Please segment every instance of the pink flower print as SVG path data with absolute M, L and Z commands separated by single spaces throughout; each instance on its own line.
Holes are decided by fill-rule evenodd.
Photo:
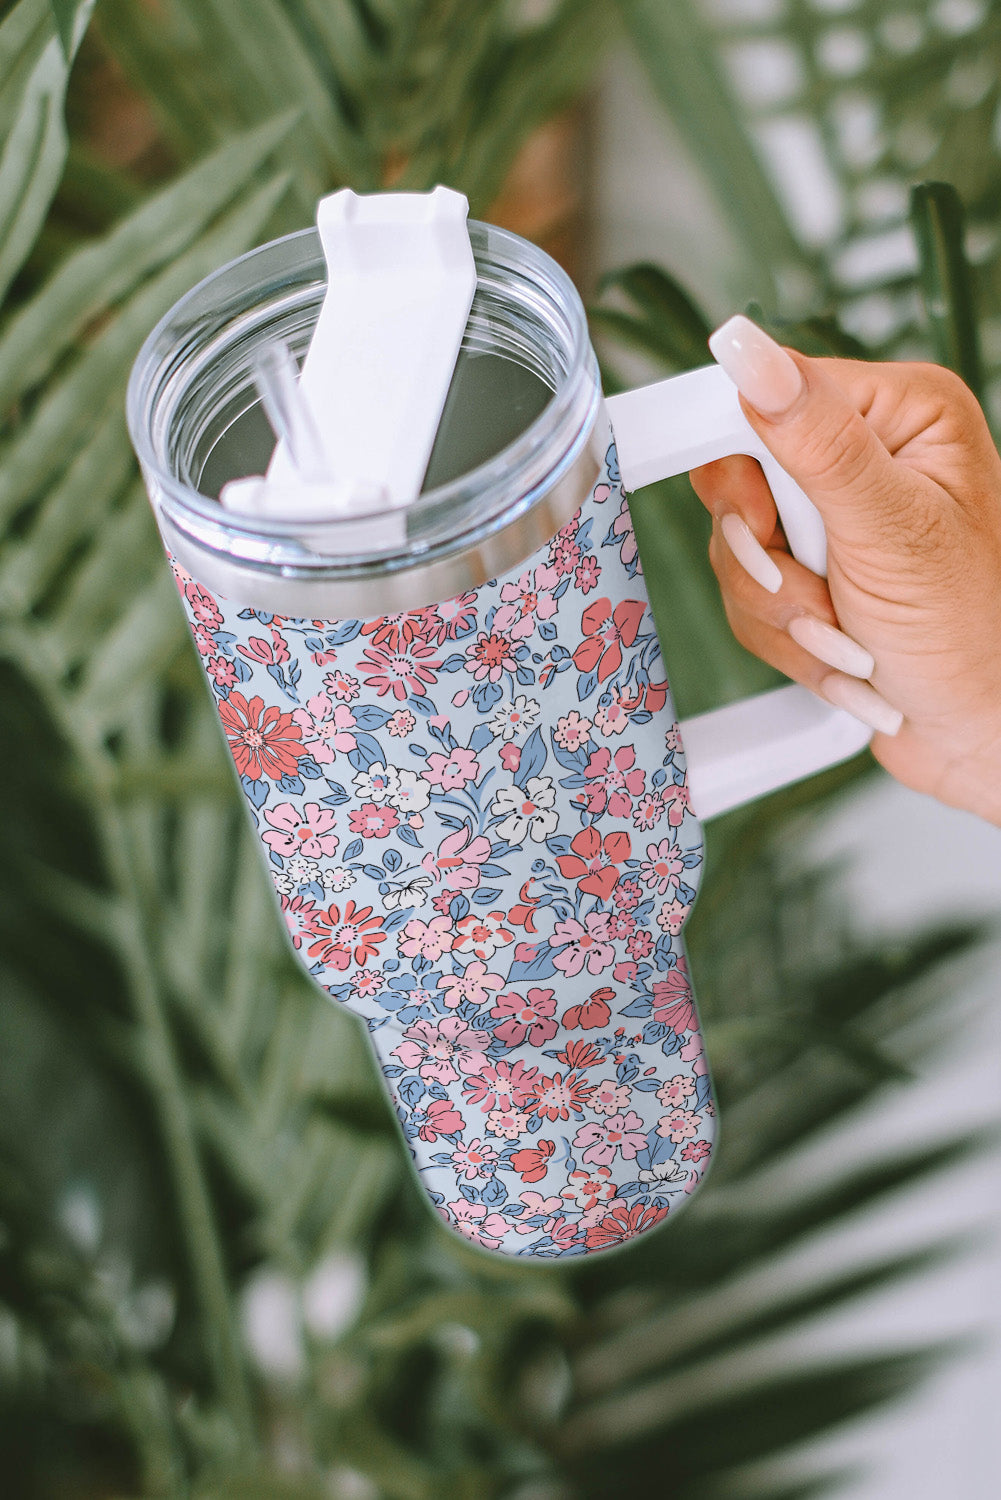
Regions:
M 676 968 L 670 970 L 652 984 L 653 1006 L 653 1016 L 656 1021 L 669 1026 L 679 1035 L 687 1031 L 694 1025 L 695 1013 L 685 962 L 681 959 Z
M 615 906 L 621 911 L 625 912 L 635 910 L 642 898 L 642 892 L 639 883 L 634 876 L 628 876 L 621 880 L 614 891 L 613 898 Z
M 205 626 L 195 621 L 191 628 L 194 641 L 199 654 L 203 657 L 207 657 L 217 650 L 217 644 L 211 631 Z
M 672 754 L 682 750 L 682 743 L 679 724 L 676 722 L 672 727 L 665 731 L 665 745 L 667 750 Z
M 507 1221 L 501 1214 L 489 1211 L 483 1203 L 471 1203 L 462 1198 L 446 1205 L 455 1228 L 467 1238 L 489 1249 L 498 1249 L 509 1228 Z
M 626 950 L 631 958 L 638 961 L 647 957 L 653 952 L 655 944 L 653 936 L 645 929 L 640 929 L 632 934 L 626 942 Z
M 627 501 L 623 497 L 619 512 L 613 524 L 612 530 L 613 534 L 620 539 L 619 553 L 621 561 L 624 567 L 628 568 L 635 560 L 639 563 L 637 544 Z
M 695 1086 L 693 1078 L 687 1075 L 676 1075 L 659 1086 L 656 1092 L 656 1096 L 659 1102 L 666 1107 L 683 1106 L 685 1100 L 693 1095 L 695 1091 Z
M 204 664 L 207 674 L 219 688 L 230 688 L 238 679 L 235 663 L 225 656 L 215 655 L 208 657 Z
M 588 741 L 592 727 L 592 721 L 582 715 L 575 709 L 568 714 L 559 718 L 553 736 L 556 743 L 572 754 Z
M 447 755 L 436 752 L 428 755 L 422 775 L 431 785 L 439 787 L 443 792 L 457 790 L 476 780 L 480 772 L 480 767 L 473 751 L 461 747 L 453 750 Z
M 369 801 L 352 810 L 349 815 L 349 827 L 352 832 L 366 838 L 380 839 L 387 837 L 399 824 L 399 816 L 392 806 Z
M 621 1200 L 611 1213 L 595 1224 L 588 1226 L 585 1237 L 588 1250 L 597 1250 L 613 1248 L 646 1231 L 664 1219 L 668 1212 L 668 1205 L 657 1207 L 635 1203 L 630 1206 L 626 1200 Z
M 494 617 L 494 624 L 497 630 L 507 633 L 513 640 L 524 640 L 534 632 L 536 619 L 547 620 L 556 612 L 558 605 L 552 595 L 546 592 L 540 593 L 533 582 L 531 572 L 525 572 L 516 583 L 509 582 L 501 585 L 501 604 Z
M 668 1139 L 677 1144 L 694 1137 L 698 1134 L 701 1124 L 701 1116 L 686 1108 L 677 1107 L 661 1118 L 656 1127 L 656 1132 L 660 1137 Z
M 590 1098 L 591 1086 L 576 1073 L 568 1073 L 565 1078 L 557 1071 L 550 1077 L 541 1075 L 534 1081 L 528 1104 L 529 1110 L 551 1122 L 568 1119 L 571 1113 L 580 1114 Z
M 590 604 L 583 612 L 581 623 L 585 638 L 573 652 L 573 660 L 579 671 L 589 673 L 596 670 L 598 682 L 603 682 L 620 668 L 622 661 L 622 646 L 631 647 L 635 642 L 646 606 L 640 601 L 622 600 L 613 607 L 609 598 L 603 597 Z
M 680 1058 L 684 1061 L 692 1063 L 694 1075 L 701 1076 L 706 1074 L 707 1068 L 702 1037 L 700 1032 L 696 1030 L 691 1033 L 688 1040 L 682 1047 L 679 1054 Z
M 610 915 L 609 926 L 609 936 L 617 940 L 627 939 L 637 928 L 637 919 L 632 914 L 618 913 Z
M 436 853 L 429 850 L 422 859 L 422 867 L 430 874 L 448 884 L 450 889 L 457 892 L 476 888 L 481 880 L 479 866 L 489 858 L 491 843 L 485 835 L 473 836 L 471 826 L 466 824 L 461 828 L 448 834 L 442 842 Z
M 581 550 L 573 535 L 567 535 L 569 528 L 564 528 L 553 538 L 549 550 L 549 565 L 559 578 L 573 572 L 581 558 Z
M 297 854 L 316 860 L 335 853 L 339 840 L 332 830 L 336 815 L 332 809 L 322 807 L 316 802 L 306 803 L 301 811 L 291 802 L 284 802 L 271 809 L 265 809 L 265 819 L 271 828 L 262 834 L 263 842 L 281 856 L 286 857 Z
M 500 761 L 504 769 L 512 776 L 517 773 L 520 764 L 521 754 L 520 748 L 513 744 L 509 743 L 502 746 L 499 756 Z
M 700 1162 L 710 1155 L 711 1149 L 710 1141 L 703 1139 L 689 1141 L 683 1148 L 680 1154 L 684 1160 L 694 1163 Z
M 647 1141 L 642 1119 L 635 1111 L 628 1110 L 623 1114 L 615 1114 L 600 1122 L 589 1122 L 581 1126 L 574 1135 L 574 1147 L 582 1148 L 582 1161 L 601 1166 L 610 1166 L 619 1152 L 624 1159 L 633 1160 L 640 1150 L 646 1149 Z
M 518 1059 L 513 1065 L 503 1061 L 485 1064 L 481 1069 L 472 1071 L 463 1084 L 463 1091 L 473 1103 L 479 1103 L 484 1112 L 491 1110 L 511 1108 L 520 1109 L 528 1102 L 538 1070 L 534 1067 L 528 1068 L 522 1059 Z
M 421 1078 L 435 1081 L 444 1086 L 454 1083 L 459 1077 L 458 1068 L 462 1073 L 479 1072 L 488 1063 L 484 1049 L 489 1045 L 490 1038 L 485 1032 L 469 1027 L 458 1017 L 447 1017 L 438 1022 L 420 1018 L 405 1029 L 404 1040 L 391 1052 L 405 1068 L 417 1068 Z
M 485 963 L 477 960 L 469 964 L 460 974 L 444 975 L 438 982 L 438 989 L 443 990 L 442 1002 L 451 1010 L 466 1002 L 480 1008 L 489 1001 L 491 991 L 499 990 L 504 982 L 500 975 L 487 971 Z
M 413 733 L 416 723 L 415 715 L 409 710 L 400 708 L 391 714 L 386 727 L 391 737 L 406 738 Z
M 490 1132 L 509 1140 L 514 1140 L 523 1134 L 527 1127 L 527 1115 L 523 1112 L 509 1108 L 499 1108 L 488 1112 L 486 1119 L 486 1127 Z
M 639 873 L 644 883 L 658 893 L 664 895 L 673 887 L 672 894 L 676 894 L 677 883 L 685 868 L 680 847 L 669 839 L 665 839 L 656 844 L 652 843 L 647 846 L 647 859 L 641 862 Z
M 383 987 L 383 976 L 378 970 L 358 969 L 350 980 L 352 992 L 362 997 L 371 997 L 378 993 Z
M 497 829 L 498 836 L 513 846 L 520 845 L 528 838 L 537 843 L 543 842 L 558 827 L 558 815 L 555 809 L 556 794 L 552 777 L 544 776 L 529 777 L 524 788 L 513 785 L 500 789 L 491 803 L 491 813 L 500 820 Z
M 594 727 L 605 737 L 621 734 L 630 722 L 628 716 L 633 702 L 618 690 L 612 690 L 609 704 L 601 704 L 595 712 L 594 719 Z
M 274 631 L 270 642 L 260 637 L 250 637 L 247 645 L 239 644 L 237 649 L 245 658 L 263 665 L 280 664 L 289 659 L 288 649 L 282 637 Z
M 498 632 L 482 632 L 466 647 L 467 667 L 477 681 L 497 682 L 505 671 L 513 674 L 518 664 L 513 654 L 513 643 L 510 638 Z
M 492 1176 L 499 1157 L 494 1147 L 477 1137 L 467 1144 L 460 1144 L 452 1154 L 451 1161 L 457 1177 L 461 1175 L 468 1181 Z
M 550 946 L 558 950 L 553 957 L 554 966 L 569 977 L 579 974 L 586 964 L 589 973 L 596 976 L 615 961 L 614 947 L 608 941 L 608 916 L 604 913 L 589 913 L 582 924 L 574 918 L 557 923 L 553 934 L 549 940 Z
M 382 929 L 382 917 L 373 914 L 372 906 L 358 908 L 352 900 L 348 900 L 343 910 L 336 903 L 318 912 L 311 920 L 311 934 L 314 938 L 308 949 L 310 958 L 317 958 L 326 966 L 342 971 L 348 967 L 353 955 L 356 964 L 362 964 L 377 953 L 378 946 L 385 942 L 386 934 Z
M 454 946 L 455 952 L 472 952 L 478 959 L 489 960 L 498 949 L 507 946 L 514 941 L 514 933 L 505 926 L 506 914 L 502 909 L 488 913 L 471 913 L 457 922 Z
M 325 692 L 308 698 L 306 707 L 293 710 L 292 718 L 302 731 L 304 745 L 320 765 L 334 762 L 336 750 L 345 753 L 356 748 L 356 736 L 351 732 L 356 726 L 356 719 L 351 710 L 343 703 L 335 704 Z
M 223 616 L 214 597 L 200 584 L 190 579 L 183 587 L 183 592 L 195 620 L 209 630 L 217 630 L 224 624 Z
M 675 898 L 672 902 L 663 904 L 658 912 L 657 921 L 662 931 L 671 935 L 678 935 L 683 927 L 691 908 L 686 904 Z
M 298 895 L 292 898 L 280 893 L 280 900 L 283 916 L 294 947 L 300 948 L 305 937 L 311 935 L 310 924 L 317 910 L 313 901 Z
M 636 962 L 632 960 L 623 960 L 613 967 L 613 979 L 620 984 L 631 984 L 636 978 L 638 971 Z
M 616 1115 L 629 1105 L 631 1091 L 628 1086 L 621 1085 L 610 1079 L 604 1079 L 595 1084 L 589 1107 L 596 1113 L 604 1116 Z
M 569 854 L 557 856 L 557 863 L 565 878 L 576 881 L 582 891 L 607 902 L 619 878 L 619 865 L 631 857 L 631 837 L 623 831 L 614 831 L 602 837 L 595 826 L 591 825 L 577 832 L 571 842 Z
M 665 791 L 668 801 L 668 819 L 671 826 L 676 827 L 680 826 L 686 813 L 690 811 L 691 807 L 687 783 L 681 786 L 672 786 Z
M 499 996 L 489 1014 L 502 1022 L 494 1029 L 494 1035 L 508 1046 L 516 1046 L 528 1041 L 531 1046 L 539 1047 L 556 1035 L 558 1027 L 554 1017 L 556 1002 L 554 991 L 532 986 L 524 997 L 513 991 Z
M 542 1215 L 551 1218 L 564 1208 L 562 1196 L 545 1197 L 536 1191 L 531 1190 L 520 1193 L 520 1201 L 525 1207 L 524 1218 L 529 1219 Z M 520 1233 L 532 1232 L 532 1225 L 519 1223 L 516 1227 Z
M 360 692 L 360 684 L 358 679 L 353 675 L 342 670 L 336 669 L 324 675 L 323 684 L 327 692 L 336 699 L 346 703 L 354 700 Z
M 442 665 L 434 647 L 415 640 L 408 648 L 393 651 L 376 648 L 366 648 L 362 668 L 371 674 L 363 679 L 366 686 L 373 687 L 381 698 L 390 692 L 399 702 L 408 696 L 425 697 L 428 685 L 435 682 L 437 669 Z
M 592 554 L 587 554 L 582 558 L 575 571 L 575 587 L 585 595 L 591 591 L 597 586 L 600 576 L 600 568 L 596 557 Z
M 632 815 L 632 819 L 634 826 L 641 830 L 645 831 L 655 826 L 665 814 L 666 804 L 660 791 L 650 790 L 639 797 Z
M 593 1210 L 598 1204 L 603 1205 L 616 1197 L 618 1189 L 611 1177 L 611 1169 L 607 1166 L 599 1166 L 590 1171 L 578 1168 L 571 1172 L 566 1186 L 562 1191 L 561 1197 L 584 1211 Z
M 373 645 L 385 647 L 391 652 L 404 649 L 416 640 L 424 639 L 426 623 L 425 611 L 391 613 L 364 623 L 361 628 L 361 633 L 369 637 Z
M 469 633 L 476 621 L 477 597 L 475 592 L 469 591 L 418 612 L 422 618 L 422 632 L 425 639 L 440 645 L 447 640 L 454 640 Z
M 555 1143 L 547 1139 L 537 1139 L 534 1146 L 521 1149 L 511 1155 L 510 1162 L 513 1169 L 526 1183 L 540 1181 L 547 1173 L 550 1159 L 555 1150 Z
M 450 1100 L 435 1099 L 428 1104 L 424 1122 L 419 1126 L 418 1133 L 421 1139 L 433 1143 L 440 1136 L 454 1136 L 465 1128 L 465 1119 Z
M 398 949 L 401 953 L 409 958 L 420 957 L 433 962 L 451 949 L 454 942 L 451 919 L 439 914 L 426 923 L 416 917 L 408 921 L 403 929 L 403 937 Z

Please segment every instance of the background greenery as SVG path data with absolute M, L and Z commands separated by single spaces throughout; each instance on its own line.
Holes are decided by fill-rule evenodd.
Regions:
M 425 1210 L 367 1051 L 351 1019 L 321 1000 L 289 957 L 169 581 L 128 446 L 121 406 L 129 365 L 152 322 L 197 278 L 246 247 L 310 220 L 317 194 L 334 186 L 454 184 L 487 216 L 534 131 L 588 95 L 609 46 L 633 45 L 735 245 L 726 289 L 805 348 L 861 348 L 880 356 L 924 350 L 964 371 L 993 410 L 1001 348 L 997 6 L 856 3 L 847 24 L 800 0 L 760 8 L 676 1 L 250 0 L 98 0 L 15 0 L 0 19 L 0 711 L 4 752 L 0 850 L 0 1465 L 10 1500 L 128 1496 L 244 1500 L 597 1497 L 642 1491 L 689 1500 L 791 1499 L 818 1491 L 753 1477 L 751 1467 L 910 1387 L 944 1350 L 895 1350 L 828 1365 L 767 1362 L 768 1343 L 953 1250 L 942 1238 L 807 1280 L 767 1277 L 802 1245 L 978 1146 L 969 1140 L 918 1143 L 905 1155 L 872 1154 L 775 1192 L 776 1168 L 921 1064 L 913 1037 L 976 932 L 922 932 L 888 952 L 859 944 L 821 874 L 792 886 L 779 853 L 783 828 L 804 829 L 865 766 L 864 761 L 711 827 L 710 867 L 689 943 L 727 1128 L 713 1177 L 680 1220 L 617 1256 L 562 1269 L 503 1264 L 451 1238 Z M 731 644 L 704 561 L 704 523 L 678 483 L 641 496 L 638 521 L 678 697 L 689 712 L 759 684 L 766 674 Z M 616 270 L 591 299 L 611 387 L 631 350 L 664 371 L 703 362 L 708 287 L 698 265 Z M 823 238 L 806 234 L 767 161 L 768 129 L 794 115 L 816 130 L 843 207 Z M 755 94 L 754 48 L 766 43 L 800 59 L 782 88 Z M 702 655 L 684 662 L 669 649 L 674 615 L 698 622 Z M 897 234 L 903 252 L 867 262 L 856 246 Z

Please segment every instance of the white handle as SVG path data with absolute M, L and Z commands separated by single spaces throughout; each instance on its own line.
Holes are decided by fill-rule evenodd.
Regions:
M 624 489 L 628 492 L 733 453 L 750 454 L 762 464 L 793 556 L 820 576 L 826 576 L 826 539 L 821 518 L 809 499 L 767 450 L 744 416 L 734 384 L 719 366 L 709 366 L 612 397 L 607 401 Z M 790 685 L 681 722 L 692 807 L 698 816 L 706 819 L 836 764 L 865 748 L 873 731 L 842 710 L 828 706 L 802 687 Z

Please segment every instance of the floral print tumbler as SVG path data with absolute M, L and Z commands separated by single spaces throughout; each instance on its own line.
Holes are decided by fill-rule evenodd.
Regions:
M 613 1248 L 675 1214 L 706 1173 L 715 1134 L 711 1085 L 681 936 L 702 866 L 702 834 L 690 803 L 685 759 L 581 304 L 563 271 L 532 245 L 487 225 L 469 225 L 479 280 L 454 390 L 482 357 L 506 362 L 528 402 L 478 401 L 492 412 L 481 452 L 459 405 L 451 449 L 406 514 L 406 536 L 364 553 L 338 546 L 338 522 L 245 520 L 217 504 L 223 482 L 264 468 L 272 444 L 253 391 L 252 354 L 267 339 L 282 338 L 301 356 L 324 294 L 324 262 L 312 230 L 262 247 L 198 285 L 149 336 L 128 391 L 131 431 L 198 651 L 296 955 L 324 992 L 356 1013 L 367 1027 L 419 1177 L 441 1217 L 486 1249 L 548 1258 Z

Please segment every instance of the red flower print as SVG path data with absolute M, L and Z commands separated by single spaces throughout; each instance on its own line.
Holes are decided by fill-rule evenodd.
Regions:
M 510 1159 L 512 1167 L 521 1177 L 523 1182 L 528 1183 L 536 1182 L 542 1179 L 548 1171 L 549 1161 L 555 1150 L 555 1142 L 545 1139 L 539 1139 L 535 1146 L 525 1148 L 513 1153 Z
M 694 1163 L 698 1163 L 710 1155 L 711 1147 L 709 1141 L 702 1139 L 690 1141 L 682 1148 L 681 1155 L 683 1159 Z
M 219 702 L 218 708 L 225 736 L 239 774 L 257 782 L 264 777 L 277 781 L 286 775 L 295 775 L 298 759 L 307 753 L 301 742 L 301 730 L 293 721 L 292 713 L 283 713 L 273 706 L 266 706 L 262 698 L 255 696 L 248 701 L 242 693 L 233 688 L 227 699 Z
M 440 645 L 446 640 L 454 640 L 469 633 L 476 619 L 477 596 L 475 592 L 465 592 L 435 606 L 429 606 L 417 612 L 422 621 L 421 632 L 426 640 Z
M 529 1100 L 538 1070 L 534 1067 L 528 1069 L 520 1058 L 513 1064 L 504 1062 L 490 1063 L 468 1077 L 463 1084 L 463 1090 L 473 1103 L 479 1103 L 484 1112 L 511 1109 L 520 1110 Z
M 415 640 L 406 650 L 365 649 L 362 666 L 372 674 L 364 678 L 365 685 L 374 688 L 380 698 L 390 692 L 398 701 L 410 696 L 426 696 L 427 684 L 435 682 L 435 674 L 441 663 L 433 647 Z
M 574 1039 L 567 1043 L 564 1049 L 557 1054 L 557 1060 L 572 1069 L 579 1071 L 595 1065 L 602 1060 L 603 1055 L 600 1049 L 593 1043 L 578 1039 Z
M 351 831 L 364 837 L 380 839 L 388 836 L 399 824 L 399 816 L 395 809 L 387 804 L 367 802 L 349 813 L 349 826 Z
M 309 956 L 320 960 L 326 966 L 342 971 L 348 967 L 352 957 L 358 965 L 376 954 L 378 947 L 385 941 L 386 935 L 381 926 L 381 917 L 373 914 L 373 908 L 369 906 L 358 908 L 352 900 L 348 900 L 342 913 L 339 905 L 333 904 L 315 914 L 310 923 L 311 933 L 315 939 L 308 949 Z
M 459 1132 L 464 1128 L 465 1122 L 461 1114 L 449 1100 L 434 1099 L 428 1104 L 425 1122 L 420 1125 L 418 1133 L 421 1139 L 433 1143 L 439 1135 L 451 1136 Z
M 628 818 L 632 811 L 632 798 L 641 796 L 644 790 L 645 772 L 635 766 L 635 748 L 630 744 L 623 744 L 615 751 L 614 756 L 608 747 L 601 747 L 590 755 L 584 774 L 588 781 L 583 791 L 588 811 L 594 814 L 602 814 L 607 810 L 610 816 L 617 818 Z
M 554 1016 L 556 1002 L 554 990 L 532 987 L 525 997 L 513 992 L 498 996 L 490 1015 L 503 1019 L 493 1033 L 508 1046 L 520 1045 L 527 1039 L 531 1046 L 541 1046 L 555 1035 L 558 1028 Z
M 580 672 L 597 671 L 598 682 L 602 682 L 619 669 L 622 662 L 622 645 L 631 646 L 636 640 L 645 607 L 642 602 L 625 600 L 612 607 L 610 599 L 602 597 L 587 607 L 582 615 L 582 627 L 585 637 L 573 654 L 574 662 Z
M 272 640 L 268 642 L 261 637 L 250 637 L 247 645 L 238 644 L 237 651 L 247 659 L 263 665 L 280 664 L 289 660 L 289 652 L 286 642 L 277 632 L 272 631 Z
M 230 688 L 238 680 L 236 667 L 233 661 L 223 656 L 209 656 L 205 664 L 205 669 L 210 678 L 221 688 Z
M 372 645 L 385 647 L 391 652 L 405 650 L 414 641 L 425 637 L 425 611 L 417 611 L 412 613 L 389 614 L 367 622 L 361 626 L 361 634 L 371 637 Z
M 497 632 L 479 632 L 475 641 L 466 647 L 467 667 L 477 681 L 497 682 L 505 671 L 514 673 L 518 665 L 513 655 L 513 642 L 506 636 Z
M 218 630 L 223 624 L 223 616 L 214 597 L 201 585 L 193 580 L 184 583 L 183 592 L 194 619 L 209 630 Z
M 316 907 L 313 901 L 298 895 L 292 898 L 280 893 L 282 912 L 294 947 L 299 948 L 305 936 L 311 935 L 310 924 L 316 912 Z
M 582 559 L 575 571 L 575 587 L 586 595 L 597 586 L 600 574 L 600 568 L 596 557 L 591 554 L 586 554 Z
M 353 701 L 358 695 L 360 691 L 360 684 L 357 678 L 347 672 L 335 670 L 324 675 L 323 684 L 327 692 L 340 701 L 345 702 Z
M 653 1018 L 660 1023 L 668 1025 L 679 1035 L 691 1029 L 695 1023 L 695 1011 L 685 961 L 680 959 L 676 968 L 670 970 L 652 984 L 653 1004 Z
M 597 1029 L 607 1025 L 611 1015 L 609 1002 L 615 998 L 615 991 L 606 985 L 594 991 L 587 1002 L 569 1007 L 563 1014 L 561 1023 L 569 1029 Z
M 668 1214 L 668 1206 L 655 1207 L 651 1205 L 634 1204 L 630 1206 L 624 1201 L 612 1212 L 597 1223 L 589 1226 L 586 1231 L 586 1242 L 589 1250 L 607 1249 L 623 1243 L 659 1223 Z
M 559 1072 L 549 1077 L 542 1075 L 534 1082 L 527 1109 L 550 1121 L 567 1120 L 572 1112 L 580 1115 L 591 1094 L 591 1087 L 573 1073 L 568 1073 L 565 1079 Z
M 607 901 L 619 879 L 619 864 L 629 859 L 631 854 L 630 836 L 623 831 L 613 831 L 603 838 L 592 824 L 579 831 L 570 843 L 571 854 L 557 856 L 557 862 L 564 877 L 577 880 L 581 891 L 597 896 L 601 901 Z

